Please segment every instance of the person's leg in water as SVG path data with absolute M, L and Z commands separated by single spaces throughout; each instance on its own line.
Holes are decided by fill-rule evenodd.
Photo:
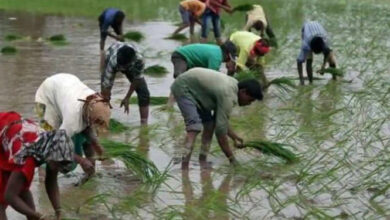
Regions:
M 147 125 L 148 123 L 149 109 L 150 97 L 150 93 L 148 87 L 144 78 L 142 78 L 139 85 L 135 90 L 137 94 L 140 118 L 141 125 Z
M 32 194 L 30 190 L 26 190 L 21 192 L 20 196 L 25 203 L 31 208 L 34 210 L 36 209 L 35 206 Z M 27 219 L 30 220 L 34 220 L 35 218 L 28 217 Z
M 179 33 L 181 31 L 190 26 L 190 12 L 185 9 L 185 8 L 180 5 L 179 8 L 179 12 L 181 16 L 182 20 L 182 22 L 178 28 L 173 32 L 173 35 L 175 35 Z
M 216 14 L 213 11 L 211 17 L 212 20 L 213 30 L 216 41 L 218 45 L 222 45 L 223 43 L 221 36 L 221 28 L 220 19 L 220 15 Z
M 0 219 L 3 220 L 7 220 L 6 211 L 7 206 L 3 204 L 0 204 Z
M 203 124 L 202 141 L 201 146 L 199 157 L 199 162 L 202 167 L 209 167 L 209 164 L 207 164 L 207 157 L 209 152 L 210 146 L 214 132 L 215 124 L 213 121 L 209 121 L 204 123 Z
M 306 68 L 307 74 L 309 81 L 310 84 L 314 83 L 313 82 L 313 72 L 312 67 L 313 59 L 313 55 L 314 54 L 310 53 L 309 54 L 306 61 Z

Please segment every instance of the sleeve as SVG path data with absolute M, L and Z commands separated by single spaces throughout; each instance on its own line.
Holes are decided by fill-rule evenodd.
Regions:
M 219 71 L 221 63 L 221 60 L 220 60 L 216 58 L 213 57 L 209 59 L 208 62 L 208 69 L 212 69 L 218 71 Z
M 101 76 L 101 84 L 102 88 L 103 88 L 111 90 L 113 86 L 116 74 L 116 57 L 110 56 L 111 57 L 107 59 L 108 61 L 108 62 Z
M 218 136 L 225 135 L 228 133 L 229 123 L 229 119 L 233 106 L 233 102 L 232 102 L 226 97 L 221 97 L 220 99 L 221 101 L 217 104 L 216 115 L 216 121 L 215 134 Z

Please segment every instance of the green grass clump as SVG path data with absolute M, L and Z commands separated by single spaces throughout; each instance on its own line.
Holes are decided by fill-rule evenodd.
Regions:
M 168 97 L 161 97 L 158 96 L 154 97 L 150 97 L 150 103 L 148 104 L 153 105 L 163 105 L 167 103 L 168 99 Z M 130 100 L 130 104 L 137 104 L 138 102 L 138 101 L 137 97 L 131 97 Z
M 158 65 L 152 65 L 154 66 L 150 66 L 146 68 L 145 67 L 144 74 L 152 76 L 163 76 L 168 73 L 168 71 L 165 67 Z
M 123 132 L 129 129 L 129 127 L 114 119 L 110 119 L 109 127 L 109 131 L 113 133 L 118 133 Z
M 296 88 L 296 86 L 294 82 L 290 78 L 284 77 L 279 77 L 281 78 L 276 78 L 270 81 L 266 87 L 269 87 L 270 85 L 274 85 L 287 89 L 286 86 L 293 88 Z
M 241 71 L 235 74 L 234 77 L 235 78 L 239 81 L 241 81 L 249 79 L 256 79 L 256 75 L 253 71 L 247 70 L 245 71 Z
M 251 141 L 244 144 L 245 147 L 253 148 L 258 150 L 265 154 L 274 155 L 284 159 L 288 162 L 294 162 L 298 161 L 298 158 L 293 152 L 283 147 L 287 145 L 285 144 L 260 140 L 256 141 Z
M 154 182 L 154 179 L 160 177 L 160 172 L 153 162 L 150 161 L 141 155 L 134 151 L 132 146 L 127 144 L 110 140 L 105 139 L 100 141 L 100 142 L 105 149 L 106 154 L 111 157 L 118 158 L 123 161 L 127 168 L 131 170 L 141 179 L 145 182 Z
M 184 41 L 188 39 L 184 34 L 180 34 L 181 33 L 177 34 L 174 34 L 167 37 L 164 39 L 176 40 L 180 41 Z
M 243 12 L 247 12 L 248 11 L 253 10 L 253 8 L 254 8 L 252 4 L 241 4 L 243 5 L 239 5 L 233 8 L 233 12 L 239 11 Z
M 138 42 L 142 41 L 144 39 L 144 35 L 140 32 L 136 31 L 130 31 L 123 35 L 125 37 L 123 38 L 129 39 L 133 41 Z
M 5 36 L 5 40 L 7 41 L 11 41 L 18 40 L 22 39 L 22 37 L 18 35 L 14 34 L 9 34 Z
M 52 44 L 60 46 L 66 45 L 69 43 L 66 40 L 65 36 L 62 34 L 57 34 L 59 35 L 54 35 L 48 38 L 48 39 Z
M 14 54 L 18 51 L 17 50 L 15 47 L 11 46 L 6 46 L 2 48 L 1 51 L 2 54 Z
M 329 73 L 333 75 L 333 76 L 337 76 L 342 77 L 344 74 L 344 72 L 340 69 L 335 68 L 331 67 L 327 68 L 326 68 L 321 71 L 320 70 L 320 74 L 327 73 Z

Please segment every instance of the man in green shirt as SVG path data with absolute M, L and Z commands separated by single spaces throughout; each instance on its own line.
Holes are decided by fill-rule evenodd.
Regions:
M 178 76 L 189 69 L 196 67 L 201 67 L 215 70 L 219 71 L 222 62 L 226 62 L 226 66 L 229 75 L 233 75 L 235 71 L 235 60 L 237 52 L 236 46 L 230 41 L 226 41 L 225 43 L 220 46 L 208 44 L 192 44 L 180 47 L 172 54 L 171 60 L 173 64 L 174 68 L 174 79 Z
M 199 160 L 202 164 L 206 163 L 207 156 L 214 130 L 221 148 L 231 163 L 237 163 L 229 146 L 228 137 L 232 139 L 236 146 L 242 145 L 243 139 L 236 135 L 229 125 L 229 117 L 232 110 L 235 105 L 243 106 L 251 104 L 255 100 L 262 100 L 263 96 L 261 87 L 258 81 L 254 79 L 246 80 L 239 82 L 234 78 L 210 69 L 200 68 L 193 68 L 178 77 L 171 87 L 171 91 L 177 101 L 186 125 L 187 134 L 185 147 L 186 151 L 183 156 L 182 161 L 182 169 L 188 169 L 190 159 L 196 137 L 201 130 L 203 124 L 202 145 Z

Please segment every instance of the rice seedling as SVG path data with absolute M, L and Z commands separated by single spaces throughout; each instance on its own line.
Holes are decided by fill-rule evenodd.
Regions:
M 23 38 L 19 35 L 15 34 L 9 34 L 7 35 L 6 35 L 4 39 L 7 41 L 13 41 L 22 39 Z
M 123 35 L 124 37 L 125 38 L 133 41 L 138 42 L 142 41 L 145 37 L 144 36 L 141 32 L 135 31 L 130 31 L 128 32 Z
M 257 141 L 251 141 L 244 143 L 244 146 L 247 147 L 256 149 L 263 153 L 271 155 L 274 155 L 286 160 L 288 162 L 296 162 L 298 161 L 298 157 L 292 152 L 284 147 L 284 146 L 288 146 L 285 144 L 260 140 L 255 140 Z
M 252 10 L 253 10 L 254 6 L 251 4 L 243 4 L 241 5 L 236 6 L 233 8 L 233 12 L 239 11 L 242 12 L 246 12 Z
M 171 35 L 165 38 L 165 39 L 174 40 L 181 41 L 185 41 L 189 39 L 186 37 L 186 35 L 178 33 L 178 34 Z
M 239 81 L 241 81 L 249 79 L 256 79 L 255 73 L 252 71 L 248 70 L 246 71 L 241 71 L 235 74 L 234 77 L 235 78 Z
M 138 177 L 142 180 L 147 183 L 153 183 L 155 179 L 160 177 L 161 174 L 157 167 L 153 163 L 134 151 L 132 146 L 130 145 L 105 139 L 104 139 L 99 142 L 104 146 L 106 154 L 112 157 L 118 158 L 123 161 L 127 168 L 131 169 Z
M 168 99 L 168 97 L 162 97 L 157 96 L 153 97 L 150 97 L 150 103 L 148 104 L 153 105 L 163 105 L 167 103 Z M 131 97 L 130 100 L 130 104 L 137 104 L 138 102 L 138 98 L 136 97 Z
M 151 66 L 150 66 L 146 68 L 145 67 L 144 74 L 147 75 L 148 75 L 156 77 L 161 77 L 165 75 L 169 72 L 165 67 L 158 65 L 153 65 Z
M 109 131 L 112 133 L 120 133 L 125 131 L 129 129 L 129 127 L 120 122 L 115 119 L 111 118 L 109 124 Z
M 6 46 L 2 48 L 1 51 L 2 54 L 7 54 L 7 55 L 11 54 L 15 54 L 17 51 L 17 49 L 15 47 L 11 46 Z
M 56 34 L 58 35 L 54 35 L 48 38 L 49 41 L 54 45 L 59 46 L 63 46 L 68 44 L 68 43 L 64 35 L 62 34 Z
M 341 77 L 344 76 L 344 72 L 341 69 L 329 67 L 319 71 L 320 74 L 329 73 L 333 76 L 337 76 Z
M 287 77 L 279 77 L 281 78 L 276 78 L 272 80 L 269 82 L 268 83 L 266 87 L 269 87 L 271 85 L 275 85 L 286 89 L 285 85 L 286 86 L 293 88 L 297 88 L 296 87 L 295 83 L 289 78 Z

